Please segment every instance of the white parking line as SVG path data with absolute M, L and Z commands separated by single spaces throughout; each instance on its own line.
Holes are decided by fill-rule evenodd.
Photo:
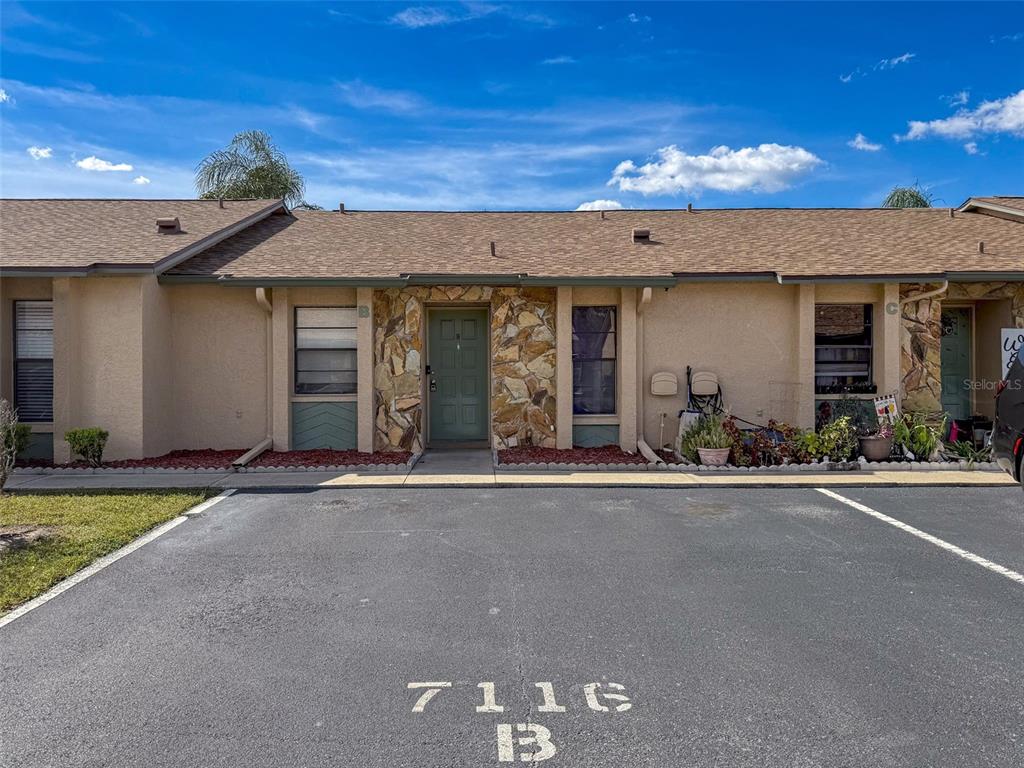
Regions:
M 68 590 L 117 561 L 187 521 L 188 517 L 201 513 L 234 493 L 236 489 L 227 489 L 218 495 L 187 510 L 181 515 L 153 529 L 121 548 L 100 558 L 91 564 L 60 582 L 49 590 L 27 602 L 0 618 L 0 628 L 10 623 Z
M 1020 584 L 1024 584 L 1024 574 L 1014 571 L 954 545 L 903 522 L 843 496 L 831 490 L 824 488 L 815 489 L 821 493 L 856 509 L 950 552 L 964 559 L 1008 578 Z

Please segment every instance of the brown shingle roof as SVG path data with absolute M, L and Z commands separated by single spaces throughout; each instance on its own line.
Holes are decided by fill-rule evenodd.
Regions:
M 667 276 L 680 273 L 777 273 L 783 276 L 834 276 L 935 275 L 957 272 L 1024 273 L 1024 224 L 976 213 L 950 213 L 948 209 L 737 209 L 729 210 L 684 210 L 581 212 L 444 213 L 440 212 L 296 212 L 293 217 L 271 217 L 172 269 L 171 274 L 244 278 L 318 278 L 322 279 L 395 278 L 407 274 L 452 276 L 527 274 L 535 278 Z M 650 228 L 651 244 L 634 244 L 631 239 L 632 228 Z M 985 241 L 985 254 L 979 254 L 978 241 Z
M 246 220 L 255 220 L 281 206 L 281 201 L 265 200 L 224 201 L 222 208 L 216 200 L 32 200 L 0 199 L 0 268 L 7 272 L 19 270 L 65 271 L 72 270 L 84 271 L 152 267 L 179 254 L 215 241 L 228 230 Z M 178 217 L 182 230 L 180 234 L 162 235 L 157 233 L 156 219 Z

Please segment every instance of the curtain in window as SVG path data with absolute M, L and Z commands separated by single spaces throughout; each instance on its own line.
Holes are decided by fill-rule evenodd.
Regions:
M 574 307 L 573 312 L 573 411 L 578 414 L 610 414 L 615 412 L 616 345 L 615 332 L 615 307 Z

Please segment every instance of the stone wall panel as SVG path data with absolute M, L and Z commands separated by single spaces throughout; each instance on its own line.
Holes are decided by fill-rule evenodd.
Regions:
M 491 426 L 493 443 L 499 449 L 514 444 L 555 447 L 555 289 L 534 287 L 433 286 L 380 289 L 374 291 L 374 450 L 423 450 L 424 394 L 422 366 L 425 336 L 425 308 L 427 304 L 489 303 L 491 319 Z
M 905 411 L 941 412 L 941 315 L 942 301 L 1010 299 L 1015 326 L 1024 329 L 1024 284 L 1017 282 L 974 282 L 970 283 L 951 283 L 946 292 L 932 298 L 907 302 L 902 308 L 901 347 L 901 384 L 902 406 Z M 923 293 L 936 286 L 927 284 L 900 284 L 901 300 L 913 295 Z

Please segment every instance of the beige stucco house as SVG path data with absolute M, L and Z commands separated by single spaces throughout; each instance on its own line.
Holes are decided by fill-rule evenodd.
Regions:
M 0 395 L 14 402 L 34 433 L 32 451 L 60 462 L 71 458 L 62 434 L 73 427 L 100 426 L 110 431 L 108 458 L 159 456 L 173 449 L 254 447 L 268 441 L 277 450 L 323 447 L 413 451 L 444 442 L 560 447 L 614 443 L 629 451 L 670 440 L 686 398 L 686 366 L 717 374 L 730 411 L 757 423 L 772 418 L 810 427 L 842 390 L 857 400 L 895 392 L 907 409 L 991 415 L 991 391 L 1000 377 L 1002 329 L 1024 327 L 1024 198 L 973 198 L 955 210 L 779 209 L 492 213 L 289 211 L 280 201 L 114 200 L 7 200 L 0 203 Z M 652 394 L 655 373 L 676 376 L 676 394 Z

